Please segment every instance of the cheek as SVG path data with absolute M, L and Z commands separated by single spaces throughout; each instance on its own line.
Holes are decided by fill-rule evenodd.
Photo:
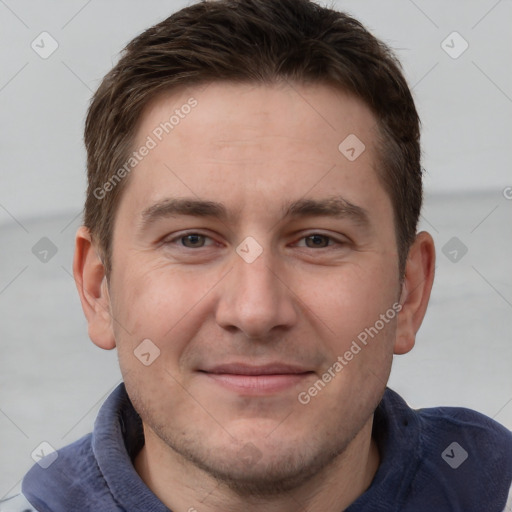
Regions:
M 203 315 L 203 300 L 218 281 L 218 277 L 209 273 L 174 269 L 167 264 L 146 266 L 141 262 L 127 262 L 124 270 L 118 271 L 113 282 L 112 306 L 114 319 L 114 328 L 119 351 L 133 351 L 144 339 L 149 339 L 160 349 L 162 357 L 168 364 L 172 364 L 172 360 L 177 360 L 189 341 L 200 327 L 199 315 Z
M 353 267 L 330 277 L 325 282 L 321 290 L 310 296 L 308 307 L 318 318 L 315 322 L 322 331 L 323 351 L 326 356 L 317 381 L 306 389 L 301 390 L 298 400 L 314 418 L 323 411 L 328 410 L 342 417 L 349 411 L 354 417 L 360 417 L 361 421 L 369 412 L 368 404 L 376 405 L 388 381 L 393 355 L 393 350 L 398 312 L 396 305 L 398 284 L 395 280 L 396 274 L 391 271 L 391 265 L 387 270 L 377 263 L 373 266 Z
M 377 254 L 370 254 L 365 257 L 364 264 L 353 264 L 335 269 L 326 270 L 323 275 L 319 274 L 306 278 L 297 274 L 297 295 L 303 299 L 307 307 L 320 321 L 323 325 L 327 336 L 331 341 L 332 348 L 340 350 L 366 328 L 372 326 L 390 309 L 388 316 L 395 319 L 396 315 L 392 307 L 397 299 L 398 288 L 398 275 L 391 263 L 382 261 Z
M 183 379 L 178 363 L 188 343 L 195 335 L 198 323 L 193 321 L 194 307 L 205 292 L 198 283 L 190 283 L 188 277 L 166 269 L 153 267 L 149 270 L 141 271 L 144 265 L 133 263 L 125 265 L 126 271 L 118 271 L 112 296 L 112 304 L 114 316 L 114 328 L 120 368 L 129 394 L 141 413 L 154 410 L 170 411 L 185 399 L 179 384 Z

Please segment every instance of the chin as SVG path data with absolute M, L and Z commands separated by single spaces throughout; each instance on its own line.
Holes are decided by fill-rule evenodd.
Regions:
M 293 441 L 289 438 L 283 439 L 275 438 L 270 442 L 267 432 L 259 436 L 247 437 L 250 441 L 235 446 L 230 442 L 225 447 L 216 443 L 215 447 L 198 444 L 181 443 L 177 446 L 171 446 L 181 456 L 221 484 L 241 497 L 269 497 L 291 491 L 301 486 L 306 482 L 315 478 L 321 479 L 323 471 L 334 462 L 345 449 L 348 443 L 339 443 L 335 446 L 328 442 L 315 446 L 315 442 L 310 438 L 308 442 L 297 438 Z

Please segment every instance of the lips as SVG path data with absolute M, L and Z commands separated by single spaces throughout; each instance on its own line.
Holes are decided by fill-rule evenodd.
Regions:
M 278 363 L 272 363 L 264 365 L 250 365 L 242 363 L 232 363 L 230 364 L 224 364 L 211 367 L 210 369 L 202 370 L 213 374 L 226 374 L 249 375 L 295 374 L 307 373 L 310 370 L 297 366 Z
M 272 394 L 294 387 L 303 382 L 303 380 L 315 373 L 303 367 L 293 365 L 278 363 L 273 363 L 262 365 L 250 365 L 243 363 L 228 363 L 214 366 L 198 370 L 202 373 L 210 380 L 223 387 L 239 394 L 259 395 Z

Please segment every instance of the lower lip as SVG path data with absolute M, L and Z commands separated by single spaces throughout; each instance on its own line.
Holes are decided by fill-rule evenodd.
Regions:
M 311 376 L 314 372 L 307 372 L 298 374 L 281 374 L 259 375 L 221 374 L 205 373 L 209 378 L 213 380 L 218 384 L 230 390 L 240 393 L 255 395 L 270 394 L 285 390 L 301 384 L 307 378 Z

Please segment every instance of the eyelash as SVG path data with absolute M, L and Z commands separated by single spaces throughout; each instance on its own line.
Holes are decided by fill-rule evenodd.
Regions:
M 316 236 L 322 237 L 330 241 L 335 242 L 331 245 L 328 244 L 326 247 L 319 247 L 319 249 L 333 249 L 335 245 L 342 246 L 347 245 L 346 241 L 337 240 L 337 239 L 329 235 L 322 234 L 322 233 L 313 232 L 303 236 L 298 240 L 304 240 L 311 237 Z M 181 240 L 189 236 L 194 235 L 200 236 L 208 239 L 213 240 L 212 238 L 205 234 L 195 231 L 191 231 L 189 232 L 183 233 L 171 239 L 164 240 L 164 245 L 172 245 Z M 211 244 L 207 246 L 195 247 L 187 247 L 183 245 L 179 246 L 181 250 L 182 249 L 188 249 L 192 250 L 199 249 L 203 249 L 210 246 L 215 244 Z M 316 249 L 313 247 L 302 246 L 303 248 L 310 249 Z

